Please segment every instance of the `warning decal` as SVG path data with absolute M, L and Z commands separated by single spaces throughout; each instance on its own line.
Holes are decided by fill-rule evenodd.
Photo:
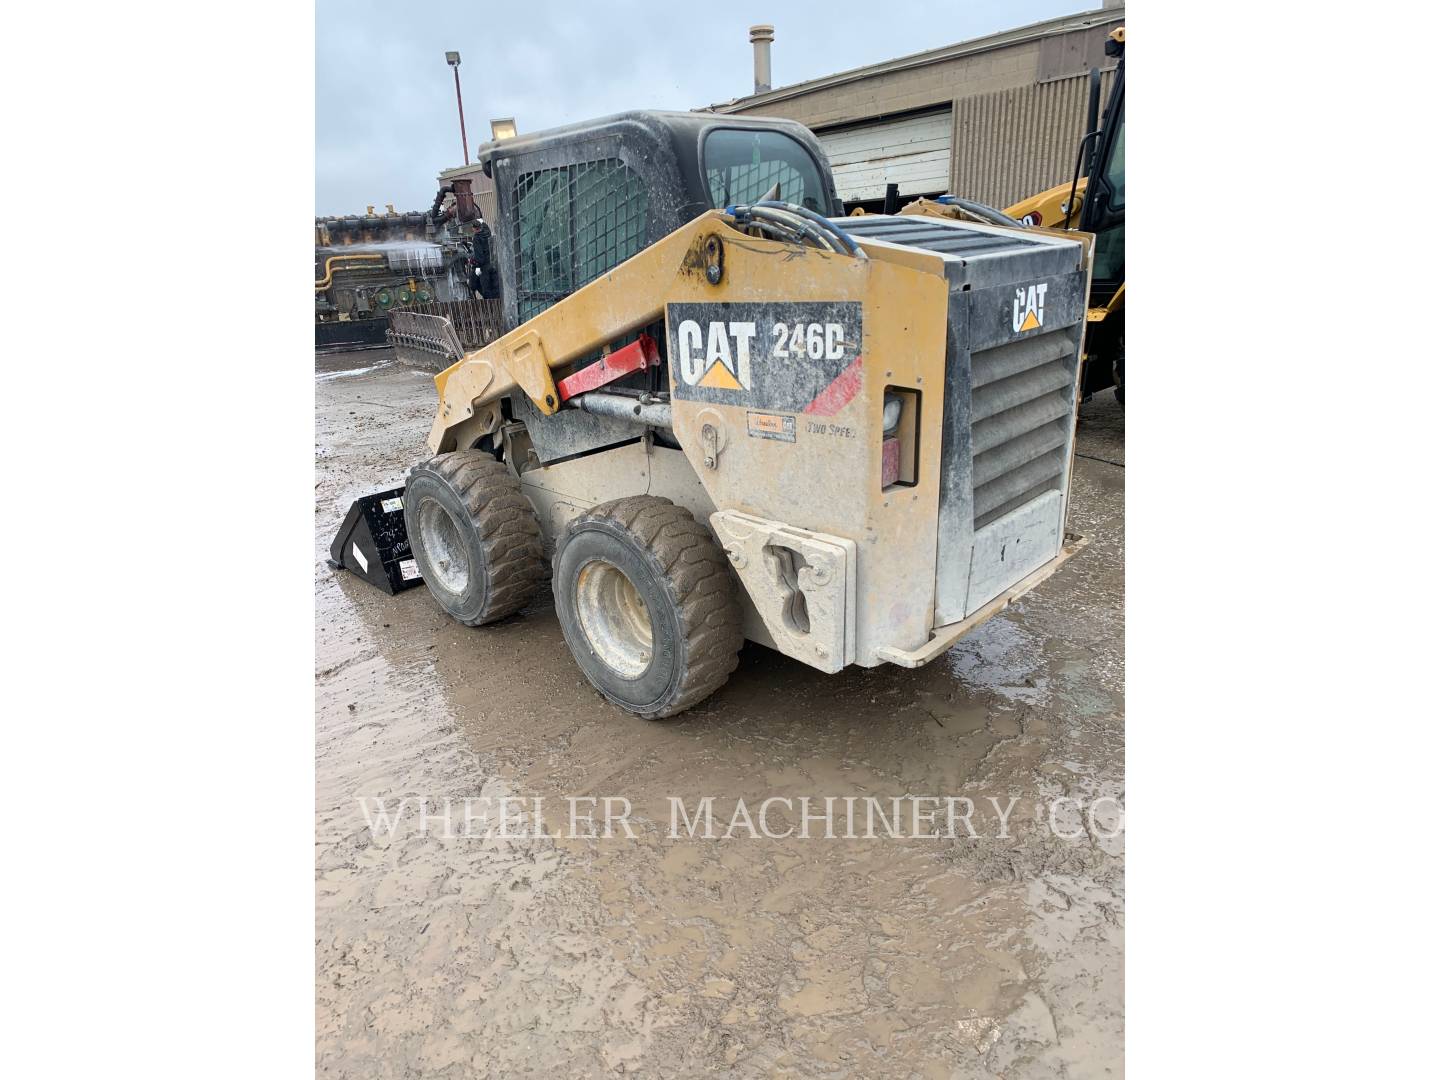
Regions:
M 853 398 L 861 385 L 861 303 L 847 302 L 672 304 L 667 306 L 667 334 L 673 397 L 679 399 L 748 406 L 785 412 L 817 411 L 829 416 Z
M 794 416 L 759 412 L 747 412 L 747 429 L 749 436 L 793 443 L 795 439 L 796 422 Z

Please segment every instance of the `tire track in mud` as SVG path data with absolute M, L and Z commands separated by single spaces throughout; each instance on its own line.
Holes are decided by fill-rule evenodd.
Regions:
M 1123 793 L 1123 583 L 1123 472 L 1078 462 L 1073 526 L 1094 536 L 1091 548 L 1038 592 L 925 670 L 853 669 L 829 678 L 750 646 L 729 685 L 679 722 L 647 725 L 605 705 L 573 667 L 547 601 L 484 631 L 449 623 L 421 588 L 390 598 L 322 565 L 332 528 L 352 498 L 398 482 L 423 451 L 433 391 L 428 379 L 388 369 L 317 384 L 317 1064 L 322 1075 L 692 1075 L 721 1069 L 814 1076 L 1031 1076 L 1119 1074 L 1123 1029 L 1123 840 L 1060 843 L 1035 815 L 1046 798 Z M 912 793 L 1020 795 L 1005 840 L 669 840 L 668 797 L 711 793 L 752 803 L 785 793 L 891 796 Z M 620 794 L 632 799 L 636 841 L 529 838 L 508 841 L 372 835 L 353 798 L 516 796 L 562 808 L 564 794 Z

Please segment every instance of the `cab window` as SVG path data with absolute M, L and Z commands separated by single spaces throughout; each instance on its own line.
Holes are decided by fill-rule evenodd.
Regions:
M 1104 164 L 1102 175 L 1107 194 L 1104 212 L 1096 232 L 1093 276 L 1096 281 L 1107 283 L 1122 282 L 1125 276 L 1125 233 L 1124 220 L 1125 198 L 1125 130 L 1123 100 L 1118 113 L 1115 131 L 1109 147 L 1109 158 Z
M 1104 176 L 1111 193 L 1109 204 L 1112 209 L 1121 210 L 1125 205 L 1125 130 L 1123 102 L 1122 102 L 1110 157 L 1106 165 Z
M 704 168 L 712 205 L 717 208 L 757 201 L 778 182 L 780 186 L 779 199 L 822 213 L 829 210 L 818 167 L 810 154 L 802 144 L 782 132 L 729 129 L 718 129 L 706 136 L 703 153 Z

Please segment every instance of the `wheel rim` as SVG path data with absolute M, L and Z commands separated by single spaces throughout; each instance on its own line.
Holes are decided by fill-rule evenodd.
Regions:
M 426 499 L 421 505 L 419 514 L 420 538 L 427 560 L 437 579 L 436 584 L 448 592 L 458 595 L 464 593 L 470 580 L 469 556 L 459 528 L 449 512 L 434 499 Z
M 637 678 L 648 668 L 653 652 L 653 628 L 647 606 L 632 582 L 618 567 L 602 560 L 592 560 L 581 568 L 576 580 L 575 605 L 577 619 L 595 655 L 608 666 L 626 678 Z

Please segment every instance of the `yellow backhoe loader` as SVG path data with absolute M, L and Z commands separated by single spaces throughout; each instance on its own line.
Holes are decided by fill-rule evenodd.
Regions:
M 1086 132 L 1078 146 L 1073 179 L 999 211 L 955 196 L 916 200 L 900 210 L 900 214 L 942 217 L 1064 232 L 1076 229 L 1093 234 L 1095 255 L 1087 309 L 1082 394 L 1089 395 L 1113 385 L 1120 405 L 1124 406 L 1125 213 L 1124 28 L 1120 26 L 1107 37 L 1106 54 L 1119 58 L 1102 118 L 1100 111 L 1100 72 L 1092 69 Z
M 1118 401 L 1124 406 L 1125 204 L 1124 27 L 1112 31 L 1106 43 L 1106 53 L 1119 58 L 1102 118 L 1097 121 L 1098 79 L 1086 131 L 1079 148 L 1074 179 L 1007 208 L 1006 214 L 1028 225 L 1062 229 L 1076 228 L 1095 235 L 1094 269 L 1087 309 L 1085 393 L 1092 393 L 1113 383 Z M 1082 165 L 1088 157 L 1089 165 L 1082 177 Z

